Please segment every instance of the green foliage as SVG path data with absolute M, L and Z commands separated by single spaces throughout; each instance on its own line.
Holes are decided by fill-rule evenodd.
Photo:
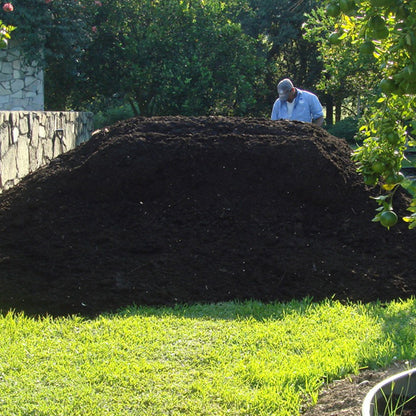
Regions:
M 14 11 L 10 13 L 4 13 L 3 19 L 5 23 L 10 24 L 17 27 L 14 37 L 19 44 L 25 51 L 30 62 L 36 60 L 41 64 L 52 55 L 63 55 L 69 52 L 71 48 L 76 48 L 85 36 L 86 32 L 85 29 L 86 23 L 83 18 L 84 9 L 81 3 L 67 0 L 54 0 L 50 1 L 40 0 L 13 0 Z
M 245 115 L 253 112 L 264 87 L 264 58 L 259 54 L 256 41 L 243 33 L 240 24 L 231 20 L 231 12 L 237 7 L 236 2 L 223 3 L 216 1 L 197 2 L 170 0 L 162 2 L 151 0 L 140 2 L 119 0 L 103 4 L 95 18 L 96 36 L 86 51 L 82 69 L 83 76 L 78 85 L 78 92 L 74 92 L 73 101 L 89 102 L 91 96 L 93 101 L 106 97 L 116 96 L 126 100 L 133 100 L 141 115 L 154 115 L 179 114 L 188 115 L 211 114 Z
M 359 48 L 352 44 L 342 26 L 336 19 L 328 15 L 328 6 L 335 7 L 341 10 L 338 2 L 331 1 L 327 6 L 323 5 L 319 8 L 314 10 L 308 15 L 308 19 L 304 26 L 305 38 L 316 43 L 324 67 L 318 84 L 318 88 L 333 96 L 336 103 L 340 103 L 351 98 L 356 104 L 357 112 L 354 116 L 358 117 L 362 108 L 367 106 L 369 97 L 368 96 L 377 84 L 375 60 L 372 54 L 372 45 L 366 44 L 367 50 Z M 347 2 L 344 7 L 348 6 Z
M 11 38 L 11 32 L 12 32 L 16 29 L 14 26 L 10 25 L 5 25 L 0 19 L 0 48 L 4 48 L 7 47 Z
M 362 119 L 361 134 L 364 140 L 362 147 L 356 150 L 354 157 L 359 171 L 363 174 L 365 183 L 369 185 L 380 184 L 389 201 L 387 209 L 383 199 L 378 199 L 379 211 L 374 220 L 378 221 L 385 211 L 393 209 L 393 196 L 398 187 L 409 188 L 408 181 L 400 173 L 406 148 L 415 144 L 416 125 L 415 121 L 416 99 L 416 23 L 414 16 L 416 12 L 416 3 L 412 1 L 357 0 L 353 11 L 341 14 L 332 24 L 344 32 L 344 40 L 340 46 L 334 46 L 338 53 L 361 53 L 364 57 L 373 59 L 377 71 L 371 73 L 376 75 L 377 86 L 374 90 L 374 94 L 368 101 L 367 110 Z M 414 210 L 415 198 L 409 208 L 411 215 L 404 218 L 411 228 L 416 227 L 416 216 Z M 358 85 L 369 85 L 360 81 Z M 368 77 L 369 73 L 365 71 L 364 76 Z
M 316 403 L 319 391 L 326 383 L 358 372 L 360 368 L 386 366 L 396 358 L 400 360 L 413 358 L 416 352 L 416 336 L 414 330 L 416 319 L 416 305 L 414 300 L 384 304 L 342 304 L 336 301 L 313 303 L 309 299 L 287 303 L 263 304 L 259 302 L 227 303 L 208 305 L 180 305 L 170 308 L 131 307 L 116 315 L 100 316 L 94 319 L 83 319 L 79 317 L 55 318 L 47 317 L 35 319 L 12 313 L 0 316 L 0 387 L 2 416 L 20 415 L 123 416 L 127 414 L 154 415 L 180 414 L 195 415 L 241 416 L 249 414 L 264 416 L 273 414 L 285 416 L 299 415 L 304 407 Z
M 97 109 L 101 111 L 127 103 L 132 103 L 142 115 L 163 114 L 197 115 L 201 114 L 252 115 L 268 116 L 276 93 L 276 83 L 282 76 L 291 76 L 298 85 L 305 87 L 313 85 L 321 66 L 316 61 L 315 45 L 302 38 L 302 25 L 305 19 L 304 13 L 312 9 L 317 1 L 299 2 L 286 1 L 231 0 L 227 2 L 216 0 L 195 1 L 185 0 L 104 1 L 82 0 L 15 0 L 13 13 L 4 13 L 8 23 L 18 26 L 15 39 L 25 51 L 28 62 L 34 61 L 45 68 L 45 105 L 48 110 L 71 109 Z
M 329 133 L 337 137 L 346 139 L 349 143 L 353 144 L 357 144 L 357 136 L 359 128 L 358 125 L 358 119 L 355 117 L 347 117 L 331 126 L 327 126 L 326 129 Z
M 94 113 L 94 126 L 96 130 L 105 126 L 111 125 L 118 121 L 127 119 L 136 116 L 130 104 L 123 104 L 115 107 L 110 107 L 103 110 L 99 110 L 98 112 Z
M 13 0 L 14 12 L 4 13 L 4 22 L 16 27 L 12 40 L 24 51 L 27 62 L 31 64 L 35 63 L 39 66 L 44 68 L 45 72 L 46 108 L 59 110 L 65 108 L 66 98 L 69 94 L 76 79 L 79 75 L 79 64 L 85 48 L 91 40 L 93 34 L 91 30 L 91 23 L 95 13 L 99 7 L 99 3 L 89 0 L 85 2 L 70 0 Z
M 277 83 L 283 78 L 288 77 L 292 79 L 296 85 L 308 89 L 314 87 L 318 79 L 322 67 L 317 58 L 316 44 L 303 38 L 303 25 L 306 19 L 305 14 L 311 12 L 319 2 L 315 0 L 305 1 L 282 0 L 278 1 L 272 0 L 248 0 L 246 8 L 242 10 L 239 16 L 244 32 L 257 39 L 267 48 L 267 83 L 269 92 L 268 101 L 274 102 Z

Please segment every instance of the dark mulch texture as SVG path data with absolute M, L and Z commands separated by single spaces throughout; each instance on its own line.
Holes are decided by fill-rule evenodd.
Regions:
M 282 301 L 310 296 L 317 300 L 333 296 L 338 299 L 368 301 L 410 297 L 416 290 L 415 258 L 411 253 L 416 241 L 416 232 L 410 232 L 403 223 L 389 231 L 371 221 L 376 205 L 355 170 L 347 143 L 312 125 L 296 122 L 273 122 L 265 119 L 156 117 L 126 120 L 101 131 L 80 147 L 52 161 L 50 165 L 28 176 L 18 185 L 0 195 L 0 304 L 3 310 L 13 309 L 31 314 L 60 314 L 77 313 L 90 316 L 103 312 L 111 312 L 129 304 L 167 305 L 179 302 L 210 302 L 251 299 L 266 301 Z M 404 208 L 403 198 L 396 198 L 396 205 Z

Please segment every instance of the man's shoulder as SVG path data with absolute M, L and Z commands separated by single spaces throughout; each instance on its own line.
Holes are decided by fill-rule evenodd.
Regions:
M 316 97 L 316 94 L 313 93 L 309 91 L 305 90 L 297 89 L 300 96 L 307 97 Z
M 274 103 L 273 106 L 274 107 L 280 107 L 282 102 L 281 101 L 279 98 L 277 98 Z

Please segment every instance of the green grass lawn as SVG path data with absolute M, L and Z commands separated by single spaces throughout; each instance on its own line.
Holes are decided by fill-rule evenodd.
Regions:
M 305 404 L 313 404 L 321 387 L 332 380 L 357 372 L 360 368 L 385 366 L 394 360 L 414 358 L 416 346 L 416 301 L 412 299 L 384 304 L 342 304 L 336 301 L 314 303 L 310 301 L 268 304 L 253 302 L 187 306 L 172 308 L 130 308 L 119 314 L 87 319 L 77 317 L 36 319 L 12 313 L 0 317 L 0 412 L 1 416 L 116 415 L 257 415 L 296 415 Z

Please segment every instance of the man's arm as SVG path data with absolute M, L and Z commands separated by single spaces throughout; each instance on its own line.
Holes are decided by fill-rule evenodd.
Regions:
M 276 100 L 273 106 L 271 116 L 271 120 L 277 120 L 278 118 L 279 108 L 279 104 L 278 100 Z
M 316 125 L 320 127 L 322 126 L 324 121 L 324 117 L 322 116 L 312 121 L 312 124 Z
M 311 94 L 311 107 L 312 123 L 320 127 L 323 125 L 324 119 L 323 108 L 317 96 L 313 94 Z

